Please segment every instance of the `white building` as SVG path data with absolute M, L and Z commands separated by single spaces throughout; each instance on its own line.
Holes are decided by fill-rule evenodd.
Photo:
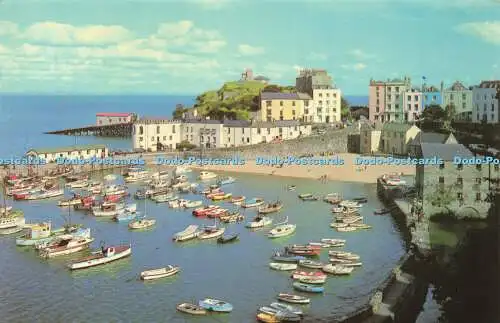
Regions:
M 468 89 L 461 83 L 457 81 L 452 86 L 447 89 L 443 90 L 443 107 L 445 108 L 448 106 L 454 106 L 456 118 L 458 119 L 471 120 L 472 118 L 472 112 L 473 104 L 472 100 L 473 96 L 472 90 Z
M 175 149 L 182 142 L 187 142 L 198 147 L 212 148 L 231 147 L 256 144 L 263 142 L 270 142 L 274 140 L 285 140 L 292 139 L 302 136 L 307 136 L 311 134 L 311 125 L 302 125 L 298 120 L 288 120 L 269 122 L 257 122 L 237 120 L 228 120 L 224 121 L 199 119 L 197 120 L 172 120 L 165 118 L 143 118 L 135 123 L 132 137 L 134 150 L 139 148 L 151 151 Z
M 313 93 L 312 97 L 313 101 L 314 117 L 313 122 L 318 123 L 326 123 L 341 122 L 341 89 L 331 88 L 329 89 L 313 89 Z
M 483 122 L 492 123 L 498 123 L 499 119 L 500 81 L 484 81 L 478 86 L 473 88 L 472 93 L 473 100 L 473 104 L 472 119 L 473 123 L 479 123 Z
M 132 113 L 97 113 L 96 116 L 96 125 L 100 126 L 103 125 L 110 125 L 115 124 L 130 123 L 134 121 L 135 117 L 136 116 Z
M 361 154 L 369 154 L 376 153 L 380 151 L 380 147 L 382 130 L 382 124 L 379 122 L 377 122 L 373 125 L 367 122 L 363 122 L 360 127 L 360 143 L 359 145 Z
M 405 121 L 412 121 L 416 120 L 422 111 L 422 102 L 423 104 L 422 96 L 422 92 L 416 89 L 409 89 L 404 93 L 403 100 L 403 107 L 404 111 Z
M 49 148 L 38 148 L 29 150 L 26 154 L 26 156 L 35 158 L 44 159 L 47 163 L 54 162 L 57 158 L 78 159 L 103 158 L 108 157 L 108 149 L 105 145 L 101 145 L 78 145 L 65 147 Z

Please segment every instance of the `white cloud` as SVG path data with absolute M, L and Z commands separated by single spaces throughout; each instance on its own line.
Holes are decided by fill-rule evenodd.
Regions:
M 5 46 L 1 44 L 0 45 L 0 55 L 4 55 L 9 53 L 10 51 L 10 49 Z
M 484 22 L 475 22 L 465 23 L 460 25 L 456 27 L 456 30 L 462 33 L 472 35 L 482 39 L 484 41 L 495 44 L 500 45 L 500 21 L 486 21 Z
M 241 44 L 238 46 L 238 50 L 240 54 L 248 56 L 257 55 L 259 55 L 265 53 L 265 49 L 262 47 L 253 46 L 246 44 Z
M 323 53 L 311 52 L 307 57 L 308 60 L 316 61 L 323 60 L 323 61 L 328 59 L 328 55 L 327 55 Z
M 189 0 L 191 1 L 188 1 L 201 6 L 205 9 L 211 9 L 216 10 L 221 9 L 226 7 L 230 4 L 240 2 L 236 0 Z
M 369 54 L 365 52 L 360 49 L 353 49 L 348 52 L 348 54 L 358 59 L 364 59 L 373 58 L 374 56 L 373 54 Z
M 363 63 L 357 63 L 353 64 L 344 64 L 340 66 L 344 69 L 355 71 L 360 71 L 365 69 L 366 67 L 367 69 L 367 65 Z
M 18 34 L 18 28 L 17 24 L 14 23 L 9 21 L 0 21 L 0 36 L 4 36 L 15 35 L 17 32 Z
M 122 26 L 114 25 L 94 25 L 78 27 L 72 25 L 49 21 L 34 24 L 28 27 L 21 37 L 28 41 L 42 44 L 74 46 L 75 45 L 87 45 L 91 46 L 98 45 L 104 45 L 117 43 L 132 38 L 132 33 Z

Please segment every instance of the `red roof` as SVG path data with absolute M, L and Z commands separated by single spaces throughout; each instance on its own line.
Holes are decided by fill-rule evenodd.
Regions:
M 97 113 L 96 116 L 107 117 L 127 117 L 133 114 L 131 113 Z

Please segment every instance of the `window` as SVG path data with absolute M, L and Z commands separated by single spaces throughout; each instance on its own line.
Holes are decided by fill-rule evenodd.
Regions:
M 283 106 L 283 101 L 280 101 L 280 106 Z
M 261 128 L 257 128 L 257 134 L 261 134 Z
M 445 177 L 441 176 L 439 178 L 439 184 L 444 184 L 444 178 Z
M 242 128 L 242 134 L 246 133 L 245 132 L 245 128 Z
M 213 143 L 216 143 L 216 138 L 217 137 L 213 136 Z
M 160 134 L 160 126 L 157 126 L 156 132 L 158 133 L 156 134 Z
M 417 95 L 415 95 L 414 98 L 415 101 L 419 101 L 417 100 L 419 99 Z
M 477 185 L 480 185 L 481 183 L 481 178 L 476 178 L 475 182 L 476 182 Z
M 459 200 L 463 200 L 463 193 L 462 192 L 458 192 L 457 195 L 457 199 Z
M 477 192 L 476 195 L 476 201 L 481 201 L 481 192 Z
M 139 134 L 142 135 L 143 135 L 144 130 L 143 132 L 143 126 L 140 126 L 139 129 Z
M 459 176 L 458 178 L 457 176 L 457 184 L 456 182 L 457 186 L 458 186 L 462 187 L 463 185 L 463 178 Z
M 231 132 L 231 128 L 227 128 L 228 131 L 227 131 L 229 135 Z
M 433 101 L 436 101 L 437 100 L 437 96 L 434 95 L 432 98 Z
M 231 140 L 230 136 L 229 138 L 228 136 L 228 142 L 232 141 Z
M 250 143 L 250 139 L 251 138 L 247 137 L 247 143 Z
M 319 105 L 322 105 L 322 101 L 320 99 L 318 102 Z
M 399 91 L 399 87 L 395 87 L 395 91 L 398 92 Z
M 322 93 L 319 93 L 319 97 L 322 97 Z
M 329 97 L 331 95 L 328 93 L 326 93 L 326 96 Z
M 163 136 L 163 140 L 166 140 L 166 136 Z
M 408 104 L 407 105 L 408 110 L 411 110 L 411 104 L 410 103 Z
M 171 134 L 169 137 L 170 142 L 173 138 L 173 136 Z
M 494 170 L 498 172 L 500 169 L 500 165 L 496 164 L 494 164 Z
M 445 164 L 444 163 L 440 163 L 442 164 L 439 164 L 439 169 L 444 169 L 445 168 Z
M 201 136 L 201 140 L 199 141 L 204 142 L 204 136 Z
M 477 170 L 481 171 L 482 169 L 482 165 L 481 164 L 477 164 L 476 167 Z
M 266 101 L 266 107 L 271 107 L 272 106 L 272 102 L 270 101 Z
M 292 101 L 292 106 L 296 106 L 296 102 L 294 101 Z
M 139 141 L 142 142 L 143 141 L 143 137 L 139 137 Z
M 411 101 L 411 95 L 408 95 L 407 98 L 408 101 Z
M 190 135 L 190 140 L 193 141 L 193 135 Z
M 462 95 L 462 99 L 465 100 L 466 100 L 466 95 L 464 92 Z
M 270 128 L 267 128 L 267 134 L 269 135 L 271 133 Z
M 296 115 L 296 111 L 294 110 L 292 110 L 292 115 L 296 116 L 294 115 Z
M 493 112 L 495 109 L 495 107 L 493 103 L 491 105 L 491 111 Z
M 454 95 L 452 94 L 450 94 L 450 101 L 453 101 L 454 99 Z
M 460 170 L 464 169 L 463 168 L 463 164 L 461 163 L 457 165 L 457 169 Z
M 176 133 L 176 129 L 175 125 L 172 125 L 172 133 Z
M 309 105 L 309 101 L 307 100 L 305 100 L 304 103 L 307 108 Z

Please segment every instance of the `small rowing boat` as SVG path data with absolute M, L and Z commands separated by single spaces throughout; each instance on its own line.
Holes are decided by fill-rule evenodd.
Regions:
M 322 268 L 323 271 L 330 274 L 337 275 L 347 275 L 351 274 L 354 269 L 354 267 L 350 266 L 346 266 L 339 264 L 328 264 Z
M 321 269 L 325 264 L 321 262 L 317 261 L 309 260 L 300 260 L 298 264 L 302 267 L 316 269 Z
M 270 268 L 275 270 L 282 271 L 296 270 L 297 268 L 297 264 L 287 263 L 277 263 L 273 262 L 269 264 L 269 266 Z
M 180 271 L 180 266 L 175 266 L 169 265 L 167 266 L 162 268 L 150 270 L 148 270 L 141 272 L 140 276 L 141 280 L 152 280 L 172 276 L 176 274 Z
M 327 275 L 320 271 L 307 272 L 303 271 L 294 271 L 291 276 L 293 280 L 294 279 L 297 279 L 315 277 L 327 277 L 325 276 Z
M 271 218 L 267 217 L 265 217 L 257 216 L 257 217 L 253 219 L 253 221 L 247 223 L 246 226 L 248 228 L 259 228 L 270 225 L 274 222 L 273 221 Z
M 278 302 L 274 302 L 270 304 L 270 307 L 282 312 L 285 312 L 292 313 L 295 315 L 301 316 L 304 314 L 302 310 L 301 309 L 290 305 L 284 304 Z
M 293 283 L 293 288 L 303 292 L 316 293 L 323 293 L 324 291 L 324 287 L 322 286 L 316 286 L 298 282 L 294 282 L 296 283 Z
M 215 299 L 207 298 L 206 298 L 198 302 L 199 306 L 209 311 L 218 312 L 231 312 L 233 309 L 233 305 L 227 302 Z
M 239 238 L 239 234 L 233 233 L 235 234 L 224 235 L 219 237 L 217 240 L 218 243 L 223 244 L 237 241 Z
M 233 197 L 230 202 L 233 203 L 231 204 L 239 205 L 245 200 L 245 196 L 235 196 L 237 197 Z
M 202 307 L 194 304 L 186 303 L 181 303 L 176 306 L 176 309 L 181 312 L 194 315 L 206 315 L 207 313 L 207 311 Z
M 291 294 L 284 293 L 280 293 L 279 295 L 278 293 L 277 299 L 283 302 L 298 304 L 308 304 L 310 303 L 310 299 L 302 296 Z

